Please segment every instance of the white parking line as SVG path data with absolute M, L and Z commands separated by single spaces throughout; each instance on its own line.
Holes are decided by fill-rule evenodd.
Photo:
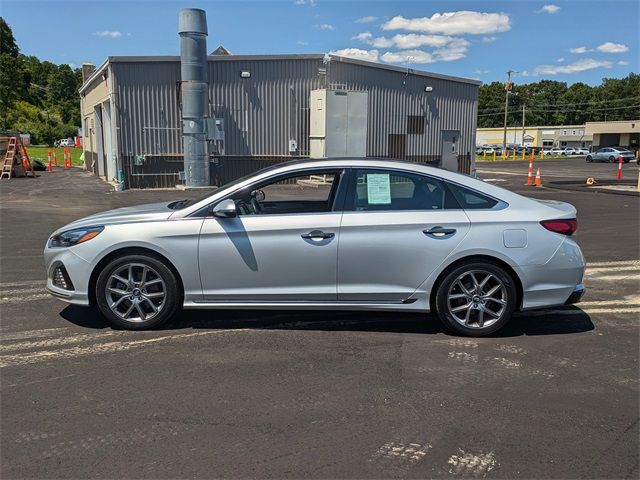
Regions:
M 171 335 L 140 340 L 124 341 L 103 343 L 86 347 L 76 347 L 58 350 L 49 350 L 8 355 L 0 355 L 0 367 L 17 366 L 36 363 L 45 361 L 72 358 L 103 353 L 111 353 L 129 350 L 135 348 L 166 341 L 179 340 L 191 337 L 246 331 L 250 329 L 226 329 L 224 330 L 215 330 L 184 334 Z
M 39 348 L 45 348 L 75 343 L 79 343 L 90 340 L 97 340 L 118 334 L 122 335 L 126 332 L 107 331 L 105 332 L 101 332 L 93 334 L 83 334 L 64 337 L 54 338 L 36 341 L 32 341 L 0 345 L 0 353 L 19 350 L 27 350 Z
M 21 340 L 31 338 L 39 338 L 51 336 L 54 336 L 59 333 L 62 333 L 69 330 L 69 328 L 52 328 L 48 329 L 44 329 L 25 331 L 0 333 L 0 341 Z

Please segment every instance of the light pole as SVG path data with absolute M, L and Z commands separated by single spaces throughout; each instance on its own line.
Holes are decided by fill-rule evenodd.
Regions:
M 517 71 L 509 70 L 507 72 L 507 81 L 505 84 L 505 103 L 504 120 L 503 143 L 503 152 L 506 151 L 507 135 L 507 128 L 508 106 L 509 95 L 513 87 L 511 80 L 511 75 L 514 73 L 518 73 Z

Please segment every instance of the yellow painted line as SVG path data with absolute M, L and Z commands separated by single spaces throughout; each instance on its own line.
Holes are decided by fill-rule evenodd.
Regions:
M 85 347 L 76 347 L 58 350 L 50 350 L 27 353 L 23 353 L 7 355 L 0 355 L 0 367 L 15 366 L 31 364 L 40 362 L 72 358 L 103 353 L 111 353 L 125 351 L 147 345 L 168 341 L 179 340 L 192 337 L 202 336 L 225 333 L 233 333 L 241 331 L 247 331 L 251 329 L 227 329 L 225 330 L 213 330 L 209 331 L 185 334 L 171 335 L 140 340 L 135 340 L 127 342 L 111 342 Z

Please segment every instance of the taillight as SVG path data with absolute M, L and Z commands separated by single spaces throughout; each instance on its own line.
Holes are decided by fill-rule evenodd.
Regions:
M 569 236 L 573 234 L 577 229 L 577 219 L 573 218 L 573 219 L 546 220 L 540 222 L 541 225 L 548 230 L 557 233 Z

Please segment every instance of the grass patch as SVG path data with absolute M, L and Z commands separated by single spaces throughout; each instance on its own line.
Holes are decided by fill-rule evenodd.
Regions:
M 26 147 L 29 157 L 32 159 L 37 159 L 47 165 L 47 154 L 50 149 L 52 153 L 52 163 L 53 161 L 53 148 L 49 147 L 31 146 Z M 76 148 L 72 147 L 71 150 L 72 164 L 75 166 L 84 166 L 84 162 L 80 158 L 83 151 L 81 148 Z M 56 150 L 56 155 L 58 166 L 63 166 L 64 164 L 63 148 L 59 146 Z

